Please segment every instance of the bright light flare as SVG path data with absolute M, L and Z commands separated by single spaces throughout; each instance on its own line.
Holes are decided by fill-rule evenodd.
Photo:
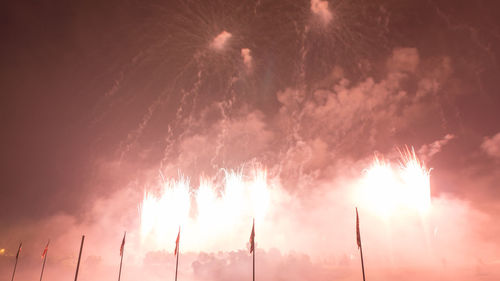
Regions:
M 140 208 L 141 214 L 141 236 L 144 240 L 148 235 L 155 237 L 157 242 L 161 242 L 165 236 L 169 235 L 173 228 L 177 228 L 187 223 L 190 209 L 190 199 L 189 180 L 183 177 L 178 180 L 169 180 L 165 182 L 159 196 L 155 196 L 153 193 L 145 192 L 143 202 Z
M 254 170 L 252 179 L 251 183 L 251 195 L 250 193 L 252 204 L 252 212 L 257 220 L 260 221 L 263 219 L 268 210 L 270 204 L 270 200 L 271 196 L 267 184 L 267 172 L 264 170 Z
M 405 197 L 404 195 L 406 205 L 421 212 L 425 212 L 428 211 L 431 205 L 430 178 L 430 168 L 429 170 L 425 167 L 424 163 L 420 162 L 415 153 L 414 149 L 410 150 L 400 153 L 403 160 L 400 164 L 400 175 L 403 182 Z
M 359 199 L 361 200 L 360 204 L 374 211 L 384 217 L 392 216 L 395 212 L 408 211 L 417 212 L 421 214 L 428 212 L 431 206 L 430 183 L 430 171 L 425 166 L 417 157 L 413 149 L 400 152 L 401 162 L 394 166 L 382 159 L 376 157 L 370 168 L 366 170 L 361 181 Z
M 197 189 L 191 188 L 188 179 L 170 180 L 165 183 L 161 192 L 157 194 L 146 192 L 141 206 L 141 235 L 143 244 L 153 247 L 166 247 L 169 251 L 179 225 L 186 230 L 183 234 L 183 239 L 186 243 L 187 250 L 212 250 L 231 249 L 235 247 L 241 247 L 243 241 L 234 240 L 238 237 L 246 237 L 242 233 L 248 232 L 252 217 L 260 223 L 264 222 L 270 203 L 270 195 L 267 182 L 267 172 L 263 169 L 252 169 L 247 177 L 242 170 L 223 170 L 224 178 L 222 182 L 218 183 L 210 179 L 202 178 Z M 203 233 L 203 242 L 199 238 L 199 233 Z

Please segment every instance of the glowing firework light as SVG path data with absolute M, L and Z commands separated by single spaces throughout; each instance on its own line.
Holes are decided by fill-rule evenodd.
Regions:
M 159 190 L 146 191 L 140 208 L 141 212 L 140 234 L 143 246 L 147 249 L 169 249 L 180 224 L 184 230 L 184 238 L 186 250 L 205 251 L 241 249 L 244 242 L 242 238 L 248 230 L 248 224 L 254 217 L 265 228 L 273 228 L 266 224 L 272 221 L 275 208 L 283 208 L 280 202 L 284 200 L 282 190 L 269 188 L 269 180 L 266 169 L 254 168 L 245 173 L 243 169 L 233 170 L 222 170 L 222 178 L 201 178 L 197 186 L 193 187 L 188 178 L 181 176 L 163 181 Z M 430 172 L 417 157 L 413 149 L 400 150 L 400 161 L 394 165 L 378 156 L 366 170 L 357 184 L 357 189 L 351 204 L 360 206 L 383 218 L 406 216 L 410 217 L 424 215 L 430 210 Z
M 230 250 L 242 247 L 242 241 L 236 240 L 240 233 L 248 232 L 248 225 L 253 217 L 258 221 L 264 221 L 269 207 L 270 199 L 270 193 L 267 182 L 267 172 L 263 169 L 253 169 L 248 176 L 244 176 L 242 168 L 241 170 L 224 170 L 224 180 L 219 183 L 209 179 L 202 178 L 199 185 L 196 189 L 191 187 L 189 180 L 181 176 L 178 180 L 167 180 L 157 194 L 146 191 L 141 207 L 141 238 L 146 248 L 152 247 L 168 248 L 175 237 L 177 230 L 180 224 L 184 232 L 183 238 L 186 250 Z
M 398 165 L 393 166 L 388 162 L 376 156 L 371 166 L 365 172 L 361 184 L 359 197 L 361 205 L 366 207 L 374 211 L 378 214 L 384 217 L 394 216 L 398 213 L 409 211 L 424 214 L 430 209 L 431 205 L 430 178 L 430 170 L 426 168 L 425 164 L 418 159 L 413 148 L 400 151 L 401 160 Z

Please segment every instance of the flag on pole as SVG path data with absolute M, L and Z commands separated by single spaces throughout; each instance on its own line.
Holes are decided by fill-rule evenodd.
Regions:
M 45 258 L 46 255 L 48 251 L 48 247 L 50 242 L 50 240 L 49 240 L 46 246 L 43 251 L 42 255 L 41 256 L 42 259 Z
M 175 275 L 175 279 L 173 280 L 177 281 L 178 269 L 179 255 L 179 250 L 180 232 L 180 227 L 179 225 L 179 229 L 176 241 L 176 245 L 174 253 L 175 256 L 176 254 L 176 264 Z
M 50 244 L 50 239 L 49 239 L 46 245 L 45 249 L 44 249 L 42 254 L 41 257 L 43 261 L 40 277 L 40 281 L 42 281 L 44 270 L 46 262 L 48 250 L 49 242 Z
M 359 220 L 358 211 L 356 207 L 356 229 L 357 241 L 358 251 L 361 247 L 361 239 L 360 235 Z
M 120 263 L 119 272 L 118 281 L 120 281 L 121 277 L 122 266 L 124 250 L 125 243 L 126 237 L 126 232 L 125 230 L 122 242 L 120 248 Z
M 125 231 L 123 238 L 120 248 L 120 256 L 123 256 L 124 249 L 125 243 L 126 233 Z
M 254 219 L 253 222 L 252 229 L 249 241 L 250 243 L 250 252 L 251 254 L 254 250 L 254 240 L 255 236 L 254 223 Z
M 22 248 L 22 242 L 21 242 L 18 249 L 16 256 L 16 261 L 18 259 Z
M 177 255 L 179 249 L 180 233 L 180 226 L 179 228 L 178 235 L 176 241 L 176 246 L 174 251 L 174 255 Z

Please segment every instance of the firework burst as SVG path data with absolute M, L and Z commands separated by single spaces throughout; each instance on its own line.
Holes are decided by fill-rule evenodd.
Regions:
M 182 177 L 178 180 L 167 180 L 157 194 L 146 192 L 141 206 L 141 236 L 143 244 L 147 247 L 168 247 L 171 239 L 175 235 L 179 225 L 184 229 L 187 250 L 228 250 L 238 246 L 242 242 L 234 241 L 238 233 L 247 231 L 248 222 L 253 218 L 261 222 L 265 220 L 270 204 L 270 193 L 267 182 L 267 172 L 263 169 L 257 168 L 250 171 L 248 175 L 244 175 L 242 170 L 223 170 L 224 178 L 220 183 L 206 178 L 201 178 L 198 188 L 192 188 L 187 179 Z M 204 233 L 204 240 L 200 241 L 198 233 Z
M 416 212 L 420 214 L 424 214 L 430 210 L 431 204 L 430 181 L 430 171 L 417 157 L 413 148 L 411 149 L 400 150 L 400 155 L 401 159 L 398 165 L 391 165 L 391 163 L 376 156 L 370 168 L 366 169 L 361 184 L 360 191 L 361 205 L 365 206 L 384 217 L 388 217 L 396 215 L 399 213 Z

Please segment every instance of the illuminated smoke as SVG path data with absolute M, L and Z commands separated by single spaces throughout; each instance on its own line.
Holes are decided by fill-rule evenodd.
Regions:
M 455 136 L 451 134 L 448 134 L 444 136 L 444 138 L 433 142 L 433 143 L 427 145 L 423 145 L 418 151 L 418 155 L 419 153 L 421 160 L 422 158 L 425 162 L 432 158 L 435 154 L 439 153 L 442 149 L 447 143 L 455 138 Z
M 220 34 L 215 37 L 211 44 L 211 47 L 217 50 L 221 50 L 226 46 L 227 42 L 232 36 L 232 34 L 224 30 Z
M 324 23 L 329 23 L 332 18 L 332 14 L 330 10 L 328 9 L 328 5 L 329 5 L 327 1 L 315 0 L 311 0 L 311 10 L 312 12 L 320 17 Z
M 247 48 L 243 48 L 242 50 L 241 48 L 241 55 L 243 59 L 244 64 L 245 64 L 248 69 L 251 69 L 252 65 L 252 57 L 250 51 L 251 50 Z
M 497 134 L 491 137 L 486 137 L 481 145 L 481 147 L 485 153 L 486 152 L 489 156 L 496 158 L 500 158 L 500 133 L 497 133 Z

